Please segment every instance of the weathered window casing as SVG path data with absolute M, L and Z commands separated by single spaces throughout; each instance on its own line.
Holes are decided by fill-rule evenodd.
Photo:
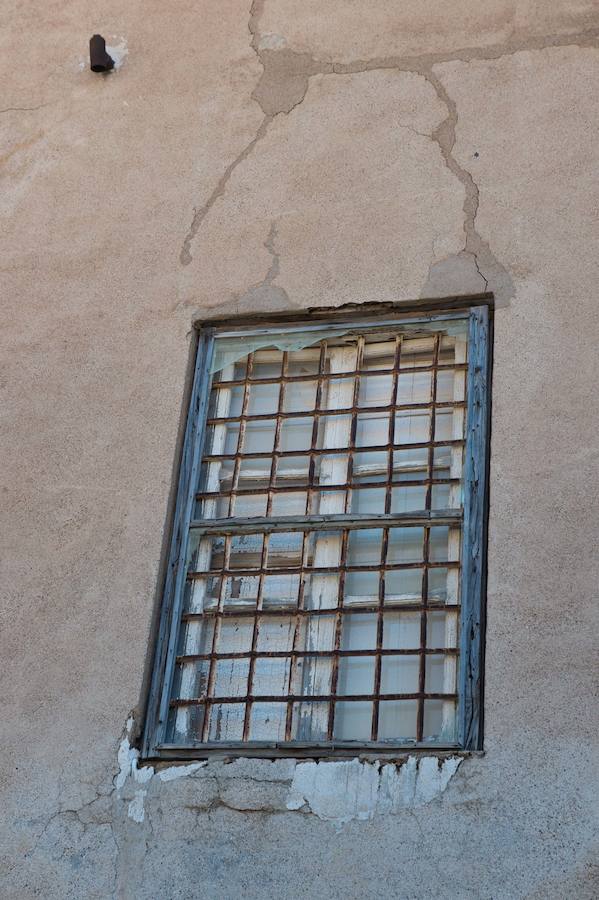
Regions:
M 430 748 L 481 749 L 490 355 L 489 307 L 477 305 L 431 312 L 331 313 L 309 321 L 200 328 L 144 741 L 145 756 L 203 756 L 215 752 L 310 755 Z

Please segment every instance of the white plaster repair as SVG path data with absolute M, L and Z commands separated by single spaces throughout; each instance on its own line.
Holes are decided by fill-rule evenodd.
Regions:
M 402 809 L 418 807 L 435 800 L 443 793 L 462 761 L 460 757 L 452 757 L 441 761 L 434 757 L 425 757 L 418 760 L 412 756 L 402 765 L 373 763 L 364 763 L 357 760 L 322 763 L 308 762 L 297 765 L 287 803 L 287 809 L 297 810 L 307 806 L 309 810 L 320 818 L 342 824 L 353 819 L 364 820 L 372 819 L 376 814 L 394 813 Z
M 139 824 L 143 823 L 145 817 L 144 800 L 147 793 L 146 790 L 141 789 L 135 791 L 134 799 L 128 804 L 128 816 Z
M 157 773 L 160 780 L 164 782 L 175 780 L 175 779 L 191 775 L 199 769 L 206 766 L 208 762 L 204 761 L 186 765 L 178 766 L 174 766 L 161 770 Z

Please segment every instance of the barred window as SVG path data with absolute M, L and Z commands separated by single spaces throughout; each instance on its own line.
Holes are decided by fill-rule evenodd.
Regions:
M 390 316 L 256 327 L 206 328 L 200 335 L 196 374 L 181 467 L 180 486 L 146 733 L 147 755 L 237 750 L 344 752 L 412 747 L 478 747 L 480 725 L 488 359 L 488 309 L 482 306 L 427 316 Z

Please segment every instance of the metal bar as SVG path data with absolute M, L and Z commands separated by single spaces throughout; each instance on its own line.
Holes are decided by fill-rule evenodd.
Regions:
M 182 621 L 189 621 L 200 616 L 213 618 L 218 617 L 231 617 L 235 618 L 252 617 L 256 615 L 256 607 L 228 610 L 206 609 L 201 613 L 185 613 L 181 616 Z M 287 609 L 267 609 L 263 610 L 264 615 L 290 617 L 299 615 L 304 616 L 331 615 L 336 608 L 308 609 L 300 609 L 294 607 Z M 387 604 L 385 609 L 392 612 L 421 611 L 424 605 L 420 602 L 404 602 L 400 601 L 395 604 Z M 360 614 L 366 612 L 377 612 L 379 607 L 377 600 L 376 603 L 344 607 L 344 615 Z M 450 611 L 454 612 L 460 609 L 459 605 L 442 603 L 428 603 L 428 610 Z
M 240 659 L 249 658 L 253 656 L 263 658 L 317 657 L 330 658 L 335 654 L 341 657 L 366 656 L 405 656 L 418 655 L 422 652 L 430 655 L 446 654 L 454 656 L 458 654 L 458 648 L 426 648 L 421 652 L 420 648 L 408 649 L 394 649 L 378 647 L 374 649 L 342 650 L 298 650 L 294 649 L 282 651 L 269 651 L 259 650 L 215 653 L 195 654 L 187 654 L 178 656 L 176 660 L 178 664 L 209 659 Z
M 449 484 L 460 484 L 461 478 L 434 478 L 432 479 L 406 479 L 399 481 L 393 480 L 389 482 L 358 482 L 354 481 L 339 485 L 324 484 L 314 487 L 318 492 L 335 491 L 347 491 L 351 489 L 366 490 L 371 490 L 383 487 L 400 486 L 406 486 L 410 487 Z M 237 496 L 252 496 L 267 493 L 276 494 L 303 493 L 314 486 L 306 484 L 290 485 L 249 488 L 239 488 L 235 491 L 208 492 L 208 491 L 196 493 L 196 500 L 207 500 L 228 497 L 233 493 Z
M 279 458 L 301 456 L 310 454 L 319 455 L 342 455 L 348 453 L 345 448 L 311 448 L 304 450 L 279 451 Z M 394 444 L 392 449 L 405 451 L 428 448 L 430 443 L 425 442 L 400 443 Z M 465 442 L 461 440 L 448 439 L 436 441 L 434 447 L 442 447 L 463 446 Z M 210 462 L 216 460 L 236 460 L 236 454 L 220 454 L 216 456 L 208 455 L 203 457 L 203 462 Z M 273 451 L 253 452 L 243 455 L 247 459 L 270 459 Z M 366 445 L 360 448 L 360 452 L 379 452 L 388 450 L 388 444 L 380 445 Z
M 312 382 L 318 379 L 320 375 L 311 373 L 304 375 L 296 375 L 257 377 L 249 379 L 250 384 L 286 384 L 300 382 Z M 358 375 L 380 375 L 391 374 L 396 370 L 392 368 L 358 369 L 346 373 L 349 378 Z M 243 386 L 245 379 L 220 379 L 214 382 L 216 386 L 224 388 Z M 438 367 L 438 371 L 467 371 L 467 363 L 450 363 L 446 364 L 440 363 Z M 413 371 L 420 373 L 434 370 L 432 365 L 407 365 L 401 369 L 402 373 Z M 321 376 L 325 381 L 334 376 L 326 372 Z
M 331 694 L 296 694 L 287 696 L 283 694 L 210 697 L 207 703 L 225 705 L 257 702 L 261 703 L 274 702 L 310 703 L 328 702 L 333 703 L 340 702 L 363 701 L 368 702 L 376 699 L 387 700 L 419 700 L 430 699 L 453 700 L 457 699 L 457 694 L 434 693 L 422 694 L 418 692 L 410 693 L 392 693 L 380 694 L 378 698 L 373 694 L 352 694 L 335 696 Z M 207 701 L 205 698 L 196 698 L 174 699 L 170 701 L 170 707 L 175 708 L 186 706 L 194 706 L 206 705 Z
M 416 403 L 392 405 L 356 407 L 352 406 L 320 410 L 318 416 L 331 417 L 355 413 L 369 414 L 382 413 L 394 411 L 423 411 L 446 408 L 460 408 L 465 406 L 465 401 L 440 401 L 435 403 Z M 206 424 L 210 426 L 248 421 L 270 421 L 277 418 L 277 413 L 260 413 L 252 414 L 242 413 L 237 416 L 225 417 L 214 417 L 207 419 Z M 310 418 L 315 416 L 315 410 L 299 410 L 281 413 L 281 419 Z
M 423 609 L 420 618 L 420 648 L 421 652 L 419 666 L 419 691 L 423 696 L 425 688 L 426 666 L 427 620 L 428 590 L 428 563 L 430 559 L 430 528 L 426 528 L 424 536 L 423 553 L 425 565 L 423 569 L 422 586 Z M 440 347 L 440 334 L 435 335 L 433 355 L 434 370 L 431 376 L 431 400 L 434 410 L 437 390 L 437 378 L 436 367 L 438 363 Z M 435 423 L 435 411 L 430 416 L 429 429 L 428 470 L 429 481 L 432 479 L 434 455 Z M 424 717 L 424 700 L 419 698 L 417 714 L 417 741 L 423 741 Z M 427 510 L 431 510 L 432 488 L 430 483 L 426 490 L 425 505 Z

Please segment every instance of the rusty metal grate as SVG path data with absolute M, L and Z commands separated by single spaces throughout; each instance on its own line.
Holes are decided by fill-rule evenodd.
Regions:
M 211 378 L 203 453 L 197 481 L 168 703 L 167 746 L 353 742 L 365 744 L 455 743 L 459 635 L 468 319 L 432 329 L 403 326 L 355 329 L 289 351 L 266 345 L 227 364 Z

